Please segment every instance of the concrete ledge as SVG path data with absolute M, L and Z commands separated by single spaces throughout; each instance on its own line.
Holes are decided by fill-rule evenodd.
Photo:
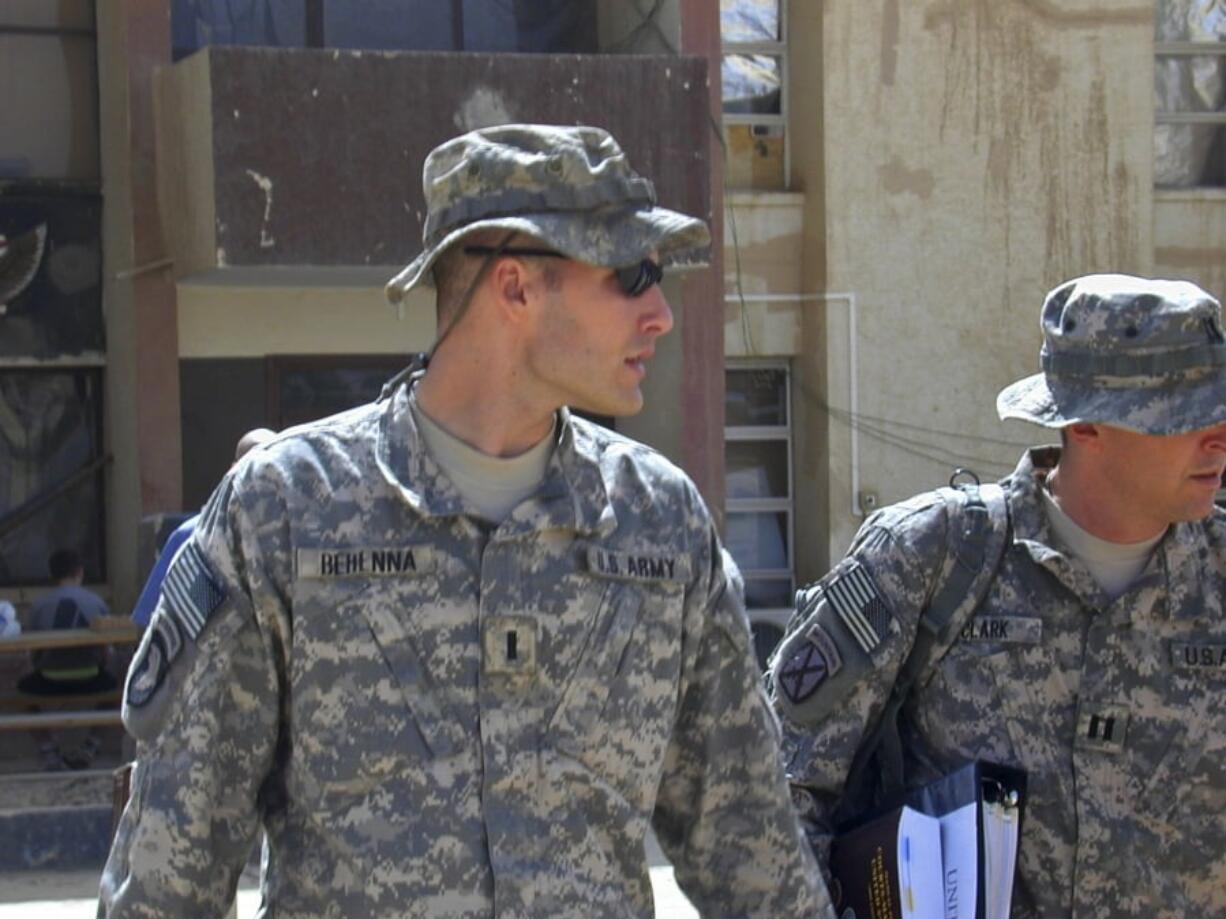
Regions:
M 0 815 L 0 872 L 40 869 L 101 868 L 105 861 L 109 848 L 112 813 L 109 806 L 33 809 Z

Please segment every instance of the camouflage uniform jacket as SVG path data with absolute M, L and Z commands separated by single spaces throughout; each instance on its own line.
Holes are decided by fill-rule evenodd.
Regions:
M 1011 538 L 987 597 L 945 655 L 919 679 L 900 718 L 908 784 L 926 782 L 977 756 L 1026 768 L 1029 781 L 1013 916 L 1226 916 L 1226 514 L 1170 527 L 1138 581 L 1112 603 L 1086 569 L 1053 541 L 1037 488 L 1058 457 L 1058 449 L 1032 450 L 1004 483 L 1012 524 Z M 886 611 L 873 628 L 881 640 L 868 654 L 850 638 L 835 601 L 822 600 L 800 621 L 794 620 L 777 655 L 769 689 L 783 721 L 785 760 L 806 825 L 824 863 L 828 850 L 830 817 L 839 801 L 847 771 L 867 724 L 874 723 L 913 641 L 919 615 L 936 588 L 945 558 L 948 506 L 938 493 L 929 493 L 885 509 L 866 521 L 846 558 L 817 587 L 827 591 L 842 578 L 855 582 L 866 572 Z M 841 656 L 840 666 L 810 698 L 794 705 L 783 688 L 781 662 L 795 636 L 809 634 Z
M 829 902 L 793 811 L 778 757 L 779 734 L 753 663 L 735 571 L 690 480 L 654 451 L 565 414 L 542 489 L 494 529 L 475 520 L 418 439 L 403 386 L 390 398 L 286 433 L 245 460 L 221 483 L 174 568 L 196 551 L 217 594 L 202 605 L 208 619 L 192 641 L 193 606 L 166 589 L 129 681 L 124 722 L 140 742 L 133 791 L 103 876 L 102 907 L 109 916 L 221 916 L 262 821 L 269 845 L 262 881 L 266 916 L 430 917 L 651 916 L 654 908 L 643 839 L 653 824 L 682 888 L 707 915 L 824 916 Z M 163 677 L 142 652 L 149 643 L 174 644 L 184 638 Z M 211 584 L 195 578 L 198 600 Z

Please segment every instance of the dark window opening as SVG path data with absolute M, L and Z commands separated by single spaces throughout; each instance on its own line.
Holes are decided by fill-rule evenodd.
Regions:
M 50 583 L 47 561 L 53 550 L 71 548 L 82 554 L 89 583 L 105 581 L 104 465 L 102 447 L 102 372 L 98 368 L 44 369 L 0 369 L 0 467 L 5 473 L 0 478 L 0 587 Z
M 321 47 L 362 50 L 591 53 L 597 51 L 597 5 L 595 0 L 226 0 L 171 0 L 172 55 L 176 61 L 207 45 L 241 45 L 283 47 Z

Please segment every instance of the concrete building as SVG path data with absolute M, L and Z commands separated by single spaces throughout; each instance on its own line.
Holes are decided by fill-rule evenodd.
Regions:
M 0 439 L 25 478 L 5 473 L 0 515 L 69 480 L 75 490 L 21 512 L 43 547 L 75 511 L 96 534 L 93 570 L 122 609 L 139 587 L 138 522 L 147 515 L 196 509 L 224 469 L 237 434 L 258 423 L 278 427 L 355 401 L 432 338 L 430 308 L 415 301 L 400 320 L 382 302 L 381 282 L 416 251 L 421 216 L 413 204 L 421 155 L 438 139 L 475 124 L 526 118 L 599 121 L 613 129 L 668 202 L 713 213 L 719 241 L 710 269 L 667 283 L 680 320 L 649 375 L 648 410 L 617 428 L 655 444 L 686 467 L 721 514 L 756 608 L 785 610 L 793 587 L 826 571 L 869 509 L 945 481 L 956 465 L 990 478 L 1009 470 L 1033 432 L 996 421 L 995 391 L 1036 366 L 1039 300 L 1054 283 L 1081 273 L 1112 270 L 1185 277 L 1226 292 L 1226 209 L 1220 140 L 1222 37 L 1191 2 L 897 0 L 628 0 L 570 3 L 251 0 L 239 19 L 208 19 L 223 5 L 177 0 L 11 0 L 0 12 L 0 73 L 21 91 L 0 112 L 0 231 L 12 236 L 33 223 L 13 202 L 42 193 L 97 224 L 96 247 L 59 256 L 60 319 L 39 326 L 20 297 L 0 323 Z M 0 595 L 25 600 L 37 589 L 37 553 L 15 529 L 0 533 L 0 554 L 23 561 L 0 585 Z M 42 460 L 32 443 L 36 376 L 44 404 L 58 406 L 65 445 Z M 1169 149 L 1200 149 L 1201 166 L 1172 181 Z M 485 54 L 528 49 L 579 52 L 565 57 Z M 466 54 L 384 53 L 387 48 L 470 51 Z M 1201 91 L 1163 95 L 1163 79 Z M 13 336 L 19 318 L 43 337 Z

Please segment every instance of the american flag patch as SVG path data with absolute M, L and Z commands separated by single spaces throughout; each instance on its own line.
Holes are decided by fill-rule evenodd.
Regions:
M 888 629 L 891 616 L 868 572 L 858 563 L 853 563 L 843 574 L 826 587 L 826 595 L 829 603 L 865 653 L 870 653 L 881 643 L 883 635 Z
M 226 594 L 213 578 L 203 554 L 194 541 L 189 540 L 175 557 L 163 582 L 162 593 L 168 609 L 192 640 L 196 640 L 212 612 L 221 604 Z

